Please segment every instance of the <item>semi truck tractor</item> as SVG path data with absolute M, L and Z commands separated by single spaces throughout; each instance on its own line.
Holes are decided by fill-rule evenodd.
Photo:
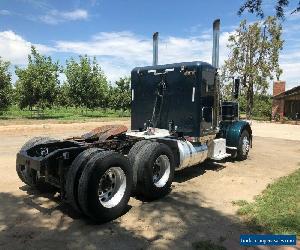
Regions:
M 190 166 L 199 165 L 207 160 L 219 161 L 229 157 L 238 160 L 245 160 L 252 144 L 252 131 L 249 123 L 239 119 L 238 102 L 234 101 L 222 102 L 218 72 L 220 20 L 215 20 L 213 27 L 213 43 L 212 64 L 200 61 L 158 65 L 158 32 L 153 35 L 153 66 L 134 68 L 131 73 L 131 131 L 122 125 L 108 125 L 97 128 L 78 137 L 68 138 L 61 140 L 45 137 L 36 137 L 25 143 L 17 154 L 16 165 L 16 170 L 19 177 L 24 183 L 43 192 L 59 192 L 61 198 L 77 211 L 97 222 L 104 222 L 112 220 L 122 215 L 127 210 L 129 198 L 132 196 L 149 201 L 161 198 L 169 193 L 174 176 L 174 172 Z M 234 78 L 234 95 L 238 94 L 239 80 Z

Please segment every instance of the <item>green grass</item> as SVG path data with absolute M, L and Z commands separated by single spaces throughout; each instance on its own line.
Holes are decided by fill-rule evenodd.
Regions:
M 242 216 L 251 231 L 279 234 L 296 234 L 299 238 L 300 234 L 300 168 L 291 175 L 281 178 L 274 183 L 268 186 L 266 190 L 264 190 L 262 194 L 256 197 L 255 201 L 251 203 L 244 201 L 237 201 L 234 203 L 241 206 L 238 211 L 238 214 Z
M 248 204 L 248 202 L 244 200 L 239 200 L 235 201 L 232 201 L 232 204 L 236 206 L 243 206 Z
M 270 121 L 270 117 L 266 116 L 262 116 L 254 115 L 250 118 L 253 120 L 262 121 Z M 246 119 L 246 113 L 244 112 L 240 112 L 240 118 L 242 119 Z
M 115 111 L 110 109 L 105 109 L 107 110 L 102 109 L 88 110 L 81 108 L 67 107 L 69 108 L 61 107 L 57 107 L 50 109 L 45 109 L 44 111 L 40 112 L 35 111 L 31 111 L 27 109 L 22 110 L 15 106 L 11 106 L 7 111 L 0 112 L 0 120 L 26 119 L 45 120 L 45 119 L 68 120 L 88 120 L 97 118 L 108 117 L 130 117 L 130 111 L 118 111 L 120 110 Z

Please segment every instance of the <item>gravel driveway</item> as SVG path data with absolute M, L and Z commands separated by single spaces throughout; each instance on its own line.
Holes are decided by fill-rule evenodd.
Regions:
M 228 250 L 239 249 L 239 234 L 247 232 L 236 214 L 237 207 L 232 205 L 232 201 L 242 199 L 250 201 L 276 179 L 289 174 L 300 167 L 300 126 L 253 122 L 254 143 L 248 159 L 242 162 L 223 162 L 217 163 L 209 162 L 177 172 L 171 193 L 163 199 L 149 203 L 144 203 L 132 198 L 128 212 L 123 216 L 115 221 L 102 225 L 96 225 L 72 211 L 68 206 L 60 203 L 58 197 L 43 196 L 31 190 L 20 181 L 15 172 L 15 155 L 19 147 L 29 138 L 33 136 L 44 135 L 61 138 L 73 135 L 78 135 L 93 128 L 108 123 L 102 122 L 91 122 L 78 124 L 60 124 L 16 125 L 0 126 L 0 134 L 1 138 L 0 149 L 1 162 L 0 167 L 1 178 L 0 185 L 0 249 L 186 249 L 192 247 L 192 243 L 201 240 L 212 239 L 217 242 L 221 240 Z M 129 121 L 113 121 L 117 123 L 129 125 Z

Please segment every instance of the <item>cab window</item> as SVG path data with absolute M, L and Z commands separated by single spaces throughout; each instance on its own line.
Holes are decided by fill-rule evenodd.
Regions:
M 205 69 L 202 73 L 202 80 L 205 87 L 205 92 L 213 92 L 215 87 L 214 81 L 215 77 L 214 78 L 214 73 L 210 71 L 205 71 Z

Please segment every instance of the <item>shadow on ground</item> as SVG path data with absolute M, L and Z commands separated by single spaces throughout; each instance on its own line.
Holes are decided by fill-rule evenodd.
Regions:
M 192 249 L 197 242 L 211 240 L 216 244 L 224 246 L 228 249 L 239 249 L 239 234 L 246 231 L 235 218 L 227 216 L 207 206 L 203 206 L 204 202 L 198 192 L 182 192 L 174 190 L 166 197 L 160 200 L 152 202 L 139 202 L 133 199 L 131 201 L 134 205 L 125 215 L 113 222 L 100 225 L 96 225 L 84 217 L 76 213 L 66 204 L 60 202 L 58 195 L 42 194 L 25 186 L 19 188 L 27 193 L 18 197 L 9 193 L 0 193 L 0 249 L 7 249 Z M 181 178 L 181 182 L 203 174 L 198 168 L 192 168 L 176 175 L 177 180 Z M 221 166 L 207 164 L 205 169 L 222 170 Z
M 229 250 L 241 249 L 239 245 L 239 237 L 241 233 L 249 233 L 248 229 L 234 216 L 230 216 L 214 209 L 210 205 L 201 195 L 200 190 L 184 191 L 179 187 L 175 187 L 167 197 L 153 202 L 143 202 L 131 199 L 130 203 L 131 209 L 120 218 L 112 222 L 100 225 L 96 225 L 84 217 L 74 212 L 68 205 L 61 203 L 58 195 L 41 194 L 23 185 L 20 189 L 24 192 L 18 196 L 10 193 L 0 192 L 0 249 L 133 249 L 192 249 L 199 242 L 210 240 L 218 245 L 224 246 Z M 191 167 L 176 173 L 175 184 L 179 185 L 204 174 L 208 171 L 220 171 L 224 170 L 224 164 L 207 161 L 202 166 Z M 273 249 L 256 247 L 247 249 Z
M 121 218 L 113 222 L 100 225 L 96 225 L 82 216 L 72 214 L 68 206 L 62 203 L 57 203 L 56 198 L 50 199 L 46 196 L 38 196 L 34 194 L 19 197 L 8 193 L 0 193 L 0 249 L 7 249 L 149 249 L 153 248 L 166 249 L 176 249 L 191 248 L 194 242 L 210 239 L 218 244 L 229 245 L 232 250 L 232 235 L 237 235 L 234 244 L 238 248 L 239 241 L 236 222 L 209 208 L 203 208 L 195 202 L 199 197 L 193 198 L 197 193 L 185 194 L 173 193 L 158 202 L 144 203 L 132 209 Z
M 217 172 L 225 168 L 224 164 L 219 163 L 208 160 L 198 165 L 185 168 L 181 170 L 175 172 L 175 174 L 174 181 L 180 183 L 185 182 L 192 179 L 200 176 L 204 174 L 208 171 L 215 171 Z

